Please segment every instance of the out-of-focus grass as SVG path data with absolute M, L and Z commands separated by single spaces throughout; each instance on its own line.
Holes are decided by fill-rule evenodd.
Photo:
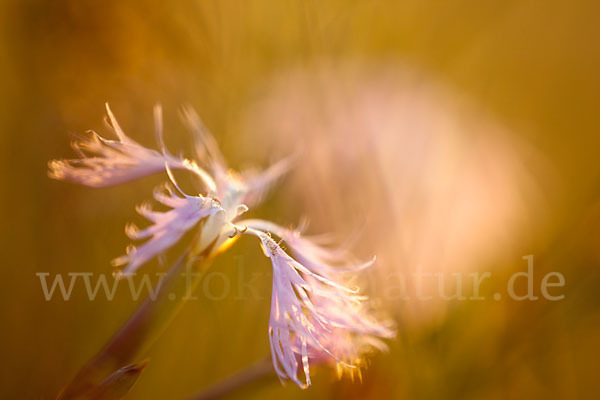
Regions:
M 121 291 L 113 301 L 88 301 L 80 285 L 70 301 L 44 300 L 36 273 L 109 272 L 109 260 L 122 252 L 127 241 L 121 230 L 133 217 L 133 206 L 149 197 L 152 187 L 165 179 L 159 176 L 118 188 L 94 190 L 52 181 L 46 177 L 46 163 L 51 158 L 71 156 L 68 134 L 102 129 L 102 103 L 109 101 L 126 131 L 147 145 L 152 143 L 151 108 L 156 101 L 164 105 L 169 147 L 183 150 L 190 144 L 175 113 L 180 104 L 191 103 L 212 129 L 233 167 L 267 163 L 297 146 L 304 147 L 298 170 L 254 216 L 267 216 L 286 224 L 307 214 L 316 230 L 348 231 L 362 220 L 366 204 L 374 208 L 357 249 L 361 255 L 380 252 L 380 271 L 408 271 L 418 250 L 433 266 L 448 260 L 436 245 L 447 246 L 457 265 L 495 273 L 483 295 L 501 292 L 511 273 L 525 268 L 521 256 L 534 253 L 537 284 L 545 272 L 560 271 L 565 277 L 564 300 L 556 302 L 472 301 L 435 305 L 404 302 L 383 301 L 401 326 L 390 353 L 374 357 L 361 385 L 336 381 L 328 369 L 317 370 L 314 388 L 304 392 L 275 383 L 243 392 L 242 398 L 318 397 L 385 398 L 595 398 L 599 332 L 598 185 L 600 165 L 597 161 L 600 52 L 597 3 L 547 1 L 362 2 L 316 1 L 51 2 L 5 1 L 2 7 L 0 74 L 2 194 L 1 198 L 4 271 L 0 293 L 2 319 L 0 397 L 51 398 L 136 307 Z M 148 355 L 151 361 L 131 395 L 135 398 L 182 398 L 268 354 L 267 326 L 270 286 L 269 265 L 253 241 L 243 239 L 212 267 L 235 279 L 242 267 L 246 279 L 259 272 L 255 287 L 262 297 L 239 300 L 235 290 L 220 301 L 191 301 Z M 450 92 L 446 105 L 468 99 L 474 110 L 448 118 L 465 118 L 464 126 L 451 119 L 452 133 L 403 125 L 392 106 L 400 95 L 411 108 L 411 89 L 416 99 L 432 91 L 430 81 L 438 82 Z M 406 69 L 418 72 L 407 85 L 384 85 L 380 108 L 389 109 L 389 119 L 377 113 L 370 132 L 356 132 L 343 125 L 344 108 L 371 91 L 372 66 L 383 66 L 392 77 Z M 459 234 L 479 245 L 464 253 L 451 253 L 464 245 L 453 241 L 447 225 L 464 227 L 449 216 L 465 210 L 464 200 L 474 201 L 475 218 Z M 433 136 L 411 162 L 406 161 L 414 133 Z M 490 170 L 508 188 L 495 196 L 488 179 Z M 432 171 L 433 181 L 448 190 L 419 185 L 422 171 Z M 470 118 L 502 128 L 492 137 Z M 347 113 L 349 122 L 362 121 L 359 107 Z M 444 205 L 441 195 L 456 194 L 460 203 Z M 466 196 L 451 179 L 470 183 Z M 357 176 L 338 173 L 339 165 L 346 165 Z M 440 159 L 457 169 L 433 168 Z M 358 65 L 360 72 L 354 75 L 343 72 Z M 377 124 L 402 128 L 397 134 Z M 429 122 L 439 116 L 435 113 L 420 118 Z M 423 198 L 405 200 L 413 191 Z M 449 224 L 431 222 L 437 215 Z M 156 262 L 145 270 L 160 271 Z M 454 172 L 474 170 L 471 176 Z M 486 170 L 489 157 L 496 162 Z M 303 123 L 304 132 L 292 128 Z M 490 156 L 478 161 L 474 154 Z M 414 315 L 428 315 L 415 322 Z

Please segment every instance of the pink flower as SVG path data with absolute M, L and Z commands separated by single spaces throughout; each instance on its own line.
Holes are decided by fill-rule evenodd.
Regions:
M 273 267 L 273 282 L 269 336 L 274 367 L 281 380 L 290 379 L 301 387 L 310 386 L 309 360 L 323 361 L 328 359 L 333 360 L 339 365 L 351 369 L 358 368 L 362 354 L 373 348 L 384 349 L 385 345 L 375 337 L 393 337 L 394 333 L 389 324 L 378 322 L 368 316 L 362 304 L 366 297 L 357 295 L 358 289 L 350 289 L 308 268 L 286 254 L 269 234 L 249 227 L 247 232 L 260 238 L 265 253 L 271 260 Z M 298 369 L 300 362 L 305 376 L 304 383 L 298 376 Z
M 248 208 L 259 204 L 270 187 L 288 171 L 292 163 L 290 158 L 279 161 L 262 172 L 250 171 L 240 174 L 230 171 L 215 141 L 197 115 L 190 109 L 184 110 L 185 121 L 196 138 L 196 161 L 174 157 L 166 150 L 162 135 L 162 115 L 160 107 L 155 107 L 154 113 L 157 139 L 161 151 L 146 149 L 125 135 L 107 106 L 110 123 L 119 140 L 107 140 L 94 133 L 91 139 L 74 144 L 82 158 L 77 160 L 51 161 L 50 176 L 97 188 L 126 182 L 154 173 L 164 171 L 179 194 L 175 193 L 169 184 L 154 192 L 154 199 L 171 209 L 164 212 L 155 211 L 146 203 L 136 208 L 138 212 L 150 221 L 151 225 L 141 230 L 131 224 L 126 227 L 126 234 L 133 240 L 147 240 L 143 244 L 128 249 L 127 254 L 112 261 L 115 266 L 125 266 L 120 276 L 134 273 L 137 269 L 181 240 L 185 233 L 195 228 L 201 230 L 194 243 L 190 244 L 192 255 L 206 251 L 215 252 L 229 244 L 234 236 L 244 233 L 257 236 L 273 265 L 273 283 L 269 337 L 274 368 L 282 381 L 290 379 L 302 388 L 310 385 L 309 363 L 334 362 L 339 366 L 358 371 L 363 355 L 373 349 L 386 349 L 380 339 L 394 336 L 389 323 L 381 323 L 371 317 L 365 305 L 366 297 L 358 295 L 358 288 L 351 289 L 339 282 L 348 274 L 368 268 L 375 260 L 348 266 L 349 252 L 344 249 L 333 250 L 324 247 L 314 238 L 302 237 L 299 232 L 286 229 L 265 220 L 236 221 Z M 195 196 L 186 195 L 175 182 L 172 169 L 191 171 L 204 185 L 206 192 Z M 295 259 L 286 253 L 272 237 L 271 233 L 279 237 L 290 247 Z M 300 364 L 304 373 L 304 381 L 297 376 Z M 87 158 L 86 153 L 95 155 Z

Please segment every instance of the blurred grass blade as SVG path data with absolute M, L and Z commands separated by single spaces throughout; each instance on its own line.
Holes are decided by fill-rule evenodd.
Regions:
M 142 362 L 126 366 L 118 370 L 112 374 L 85 396 L 91 400 L 115 400 L 122 399 L 132 388 L 137 381 L 140 375 L 147 365 L 150 360 L 144 360 Z

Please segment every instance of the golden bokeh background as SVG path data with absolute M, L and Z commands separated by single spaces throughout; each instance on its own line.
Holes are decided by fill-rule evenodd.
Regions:
M 168 147 L 191 156 L 190 139 L 177 116 L 180 105 L 192 104 L 215 135 L 232 167 L 263 166 L 292 152 L 300 155 L 295 169 L 253 214 L 288 226 L 307 216 L 311 233 L 336 232 L 342 237 L 358 232 L 357 256 L 378 255 L 378 266 L 364 281 L 375 302 L 398 324 L 398 337 L 389 343 L 391 352 L 374 356 L 361 384 L 337 380 L 331 368 L 315 368 L 314 387 L 304 391 L 268 378 L 233 394 L 231 398 L 483 399 L 598 398 L 600 278 L 598 248 L 600 237 L 600 177 L 598 115 L 600 104 L 600 7 L 594 1 L 337 1 L 65 1 L 7 0 L 0 7 L 0 98 L 3 272 L 0 290 L 0 398 L 53 398 L 133 311 L 138 303 L 120 289 L 112 302 L 102 297 L 89 302 L 81 285 L 75 287 L 71 300 L 45 301 L 37 273 L 110 272 L 109 260 L 121 254 L 128 242 L 122 226 L 135 219 L 134 206 L 150 197 L 152 188 L 166 179 L 160 175 L 115 188 L 90 189 L 48 179 L 48 160 L 73 156 L 69 136 L 93 129 L 103 133 L 103 104 L 108 101 L 127 134 L 147 145 L 153 144 L 152 105 L 163 104 Z M 128 397 L 135 399 L 180 399 L 191 395 L 265 357 L 269 351 L 267 332 L 271 284 L 269 264 L 253 241 L 244 238 L 210 267 L 231 278 L 231 290 L 221 299 L 190 301 L 146 355 L 151 361 Z M 420 269 L 433 273 L 492 272 L 492 278 L 481 289 L 486 301 L 415 301 L 413 271 Z M 566 280 L 561 301 L 492 301 L 492 293 L 504 293 L 510 275 L 527 267 L 523 255 L 534 254 L 536 292 L 545 273 L 558 270 Z M 239 273 L 246 282 L 256 274 L 252 292 L 239 296 Z M 207 286 L 210 293 L 223 293 L 223 282 L 216 278 Z M 165 270 L 156 261 L 145 272 Z M 408 278 L 398 296 L 400 277 Z

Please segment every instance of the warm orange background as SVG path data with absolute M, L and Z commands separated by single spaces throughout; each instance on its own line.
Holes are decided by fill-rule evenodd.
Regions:
M 169 148 L 185 149 L 190 142 L 176 116 L 181 103 L 194 106 L 214 133 L 233 167 L 263 165 L 299 148 L 302 156 L 296 170 L 254 215 L 288 225 L 307 215 L 313 222 L 310 232 L 333 231 L 348 235 L 355 226 L 364 229 L 356 250 L 360 256 L 379 255 L 379 266 L 369 283 L 380 303 L 399 324 L 398 339 L 390 343 L 390 353 L 374 357 L 361 385 L 335 379 L 331 369 L 316 369 L 313 387 L 306 392 L 273 380 L 243 389 L 239 398 L 339 398 L 466 399 L 597 398 L 600 321 L 599 210 L 600 179 L 598 116 L 600 101 L 600 8 L 592 1 L 322 1 L 3 1 L 0 25 L 0 141 L 3 272 L 0 287 L 0 398 L 52 398 L 136 307 L 121 291 L 114 301 L 88 301 L 80 285 L 70 301 L 44 300 L 36 272 L 110 272 L 109 260 L 123 253 L 127 241 L 122 228 L 130 220 L 142 221 L 132 211 L 164 177 L 158 176 L 121 187 L 96 190 L 50 180 L 46 174 L 49 159 L 72 156 L 69 134 L 94 129 L 105 133 L 102 123 L 103 103 L 108 100 L 127 133 L 144 144 L 152 144 L 152 105 L 163 103 Z M 243 239 L 212 266 L 235 280 L 239 270 L 262 274 L 255 284 L 263 299 L 238 300 L 234 291 L 223 300 L 190 302 L 147 355 L 152 360 L 129 396 L 141 399 L 184 398 L 268 355 L 269 265 L 253 241 Z M 481 289 L 488 296 L 502 290 L 509 274 L 524 269 L 526 254 L 535 254 L 537 288 L 544 273 L 559 270 L 566 278 L 564 301 L 413 302 L 385 297 L 390 274 L 413 271 L 417 264 L 431 271 L 493 271 L 494 279 Z M 156 261 L 147 267 L 148 273 L 160 270 Z

